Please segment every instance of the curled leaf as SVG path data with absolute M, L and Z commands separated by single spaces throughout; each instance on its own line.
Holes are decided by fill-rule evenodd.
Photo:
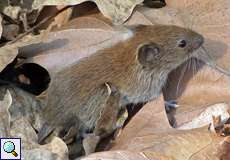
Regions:
M 0 14 L 0 37 L 1 39 L 2 31 L 2 18 Z
M 16 42 L 11 44 L 7 44 L 2 47 L 0 47 L 0 71 L 4 69 L 6 65 L 13 61 L 13 59 L 17 56 L 18 52 L 18 49 L 23 46 L 25 46 L 31 44 L 40 42 L 40 37 L 38 36 L 32 36 L 28 35 Z
M 0 137 L 7 137 L 11 134 L 9 134 L 10 128 L 10 118 L 9 107 L 11 106 L 12 102 L 12 98 L 10 92 L 7 90 L 5 95 L 2 101 L 0 101 Z
M 99 9 L 104 15 L 105 16 L 113 20 L 114 23 L 120 24 L 127 20 L 131 14 L 133 10 L 136 5 L 142 3 L 143 0 L 90 0 L 96 3 Z M 33 3 L 33 8 L 39 8 L 44 5 L 75 5 L 89 0 L 54 0 L 56 1 L 50 0 L 35 0 Z
M 77 62 L 81 58 L 89 56 L 99 50 L 110 46 L 120 42 L 130 36 L 130 33 L 126 31 L 107 30 L 95 28 L 83 28 L 79 29 L 72 29 L 66 30 L 50 33 L 48 39 L 42 43 L 34 45 L 30 45 L 22 48 L 20 55 L 24 57 L 28 57 L 27 62 L 32 62 L 37 63 L 46 68 L 51 74 L 60 70 L 72 64 Z M 63 57 L 65 57 L 65 61 L 63 61 Z
M 216 104 L 206 108 L 201 114 L 196 117 L 194 117 L 191 121 L 186 123 L 181 126 L 177 127 L 177 129 L 191 129 L 203 127 L 208 125 L 212 123 L 212 117 L 215 116 L 213 117 L 221 116 L 221 122 L 224 123 L 228 120 L 229 116 L 228 110 L 230 109 L 229 105 L 224 103 L 219 103 L 221 104 Z

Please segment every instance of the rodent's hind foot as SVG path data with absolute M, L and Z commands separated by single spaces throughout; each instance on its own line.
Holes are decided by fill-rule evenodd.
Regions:
M 171 111 L 172 110 L 173 110 L 179 107 L 179 106 L 175 100 L 168 100 L 170 101 L 165 101 L 165 108 L 167 113 Z

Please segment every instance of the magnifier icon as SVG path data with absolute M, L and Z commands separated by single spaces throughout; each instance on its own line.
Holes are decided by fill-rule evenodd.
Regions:
M 3 148 L 5 152 L 10 153 L 14 156 L 17 157 L 18 155 L 15 150 L 15 146 L 13 142 L 9 141 L 8 141 L 3 144 Z

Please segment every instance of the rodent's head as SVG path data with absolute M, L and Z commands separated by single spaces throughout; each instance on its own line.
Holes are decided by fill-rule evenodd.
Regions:
M 137 58 L 140 63 L 144 66 L 150 68 L 158 66 L 166 68 L 173 69 L 185 61 L 189 58 L 193 56 L 194 51 L 201 47 L 204 41 L 203 36 L 191 30 L 175 26 L 159 25 L 154 26 L 141 26 L 137 31 L 147 37 L 146 42 L 142 44 L 138 47 Z

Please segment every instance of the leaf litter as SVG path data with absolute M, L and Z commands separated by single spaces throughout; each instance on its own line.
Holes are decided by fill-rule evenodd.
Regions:
M 126 25 L 137 24 L 173 24 L 194 29 L 204 35 L 206 39 L 205 46 L 206 51 L 212 56 L 197 57 L 207 62 L 211 67 L 193 62 L 198 68 L 189 68 L 190 62 L 185 63 L 183 66 L 175 70 L 169 77 L 169 81 L 164 90 L 164 99 L 161 97 L 157 100 L 146 104 L 128 124 L 117 138 L 110 143 L 110 151 L 93 154 L 81 159 L 161 159 L 163 160 L 170 159 L 186 160 L 199 159 L 208 159 L 212 160 L 221 158 L 226 160 L 230 157 L 228 153 L 229 139 L 226 133 L 225 138 L 218 134 L 211 132 L 208 128 L 210 123 L 213 123 L 211 116 L 220 116 L 220 123 L 225 123 L 221 129 L 227 133 L 228 110 L 229 88 L 228 90 L 229 77 L 222 73 L 228 73 L 229 37 L 229 24 L 223 25 L 223 22 L 228 22 L 229 5 L 227 0 L 217 1 L 213 0 L 208 2 L 204 1 L 198 3 L 196 0 L 190 1 L 184 1 L 178 4 L 175 0 L 166 2 L 167 6 L 161 9 L 152 9 L 141 6 L 137 7 L 130 19 L 126 23 Z M 47 36 L 45 42 L 36 36 L 32 36 L 32 40 L 26 37 L 21 40 L 11 44 L 6 44 L 0 48 L 0 53 L 4 55 L 1 59 L 0 64 L 1 70 L 8 64 L 18 55 L 26 58 L 25 62 L 35 62 L 43 66 L 53 73 L 78 61 L 85 56 L 89 56 L 98 50 L 107 46 L 115 44 L 123 38 L 123 32 L 118 32 L 113 24 L 98 15 L 94 17 L 90 16 L 75 18 L 76 22 L 70 21 L 69 26 L 68 25 L 56 32 L 46 32 Z M 39 116 L 39 110 L 43 107 L 45 102 L 34 96 L 16 88 L 8 89 L 1 103 L 2 126 L 3 130 L 0 134 L 11 136 L 18 136 L 22 138 L 24 143 L 23 148 L 23 154 L 25 159 L 68 159 L 68 149 L 65 143 L 60 139 L 56 137 L 49 143 L 41 146 L 37 144 L 37 136 L 35 130 L 40 127 L 42 119 Z M 96 2 L 99 8 L 105 16 L 109 17 L 116 23 L 122 23 L 128 19 L 135 5 L 142 1 L 132 1 L 116 2 L 111 0 L 105 3 L 104 1 Z M 84 1 L 48 1 L 35 1 L 33 7 L 42 9 L 44 4 L 67 5 L 72 3 L 77 4 Z M 175 113 L 170 113 L 166 114 L 164 107 L 164 100 L 175 100 L 179 106 Z M 173 118 L 173 126 L 178 128 L 171 127 L 168 120 L 170 116 Z M 65 64 L 62 60 L 63 56 L 69 57 Z M 187 126 L 186 130 L 179 130 L 181 126 Z M 17 12 L 9 16 L 16 18 Z M 186 69 L 184 74 L 182 71 L 184 66 Z M 123 3 L 119 9 L 115 8 Z M 62 23 L 61 20 L 54 23 Z M 107 7 L 111 5 L 113 9 Z M 216 59 L 216 63 L 212 62 Z M 219 110 L 216 114 L 215 110 Z M 202 121 L 202 125 L 198 124 Z

